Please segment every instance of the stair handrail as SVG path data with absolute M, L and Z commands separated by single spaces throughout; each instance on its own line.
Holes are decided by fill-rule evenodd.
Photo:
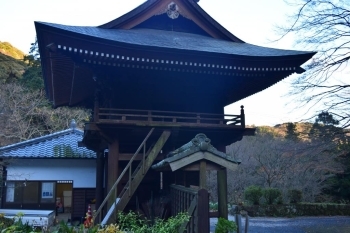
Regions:
M 135 153 L 132 157 L 127 165 L 124 169 L 122 173 L 121 173 L 116 181 L 108 193 L 104 200 L 99 207 L 95 212 L 93 215 L 93 220 L 95 221 L 96 216 L 100 215 L 100 223 L 101 221 L 101 211 L 104 207 L 114 191 L 120 181 L 125 174 L 140 151 L 145 144 L 148 139 L 154 130 L 154 128 L 152 128 L 143 141 L 140 145 Z M 145 158 L 143 155 L 143 158 L 142 163 Z

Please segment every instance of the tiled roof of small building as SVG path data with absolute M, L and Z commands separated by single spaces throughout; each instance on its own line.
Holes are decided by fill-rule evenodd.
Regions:
M 4 147 L 0 147 L 0 157 L 3 158 L 96 158 L 95 152 L 83 147 L 78 147 L 78 142 L 83 139 L 83 131 L 76 129 L 74 125 L 71 128 L 58 132 L 44 136 L 13 144 Z
M 201 133 L 196 135 L 194 139 L 193 139 L 188 143 L 177 149 L 169 153 L 165 159 L 152 166 L 153 169 L 157 169 L 160 168 L 165 167 L 174 162 L 181 159 L 188 158 L 192 155 L 199 151 L 203 152 L 205 151 L 209 152 L 214 155 L 218 158 L 224 159 L 227 163 L 240 164 L 241 162 L 236 160 L 225 153 L 220 151 L 219 151 L 210 144 L 211 140 L 204 134 Z

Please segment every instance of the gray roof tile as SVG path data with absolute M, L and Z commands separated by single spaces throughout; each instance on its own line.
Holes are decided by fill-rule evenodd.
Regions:
M 78 141 L 81 141 L 83 138 L 83 131 L 73 128 L 69 129 L 65 130 L 44 136 L 32 139 L 14 144 L 3 147 L 0 147 L 0 157 L 3 158 L 96 158 L 95 152 L 82 147 L 78 147 Z

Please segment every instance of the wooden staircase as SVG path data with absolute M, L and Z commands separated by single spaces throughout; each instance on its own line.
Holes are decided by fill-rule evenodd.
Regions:
M 126 206 L 139 185 L 145 176 L 147 172 L 152 165 L 155 159 L 159 153 L 170 136 L 171 132 L 167 130 L 163 131 L 160 137 L 153 147 L 151 148 L 149 152 L 146 152 L 146 142 L 154 130 L 154 128 L 152 128 L 135 153 L 117 180 L 114 184 L 99 208 L 97 210 L 94 215 L 94 221 L 99 220 L 97 221 L 103 225 L 106 224 L 112 220 L 111 218 L 114 213 L 114 219 L 116 219 L 116 213 L 119 211 L 123 211 Z M 121 182 L 122 178 L 128 171 L 129 175 L 129 179 L 127 183 L 121 191 L 117 197 L 117 185 Z M 134 171 L 132 171 L 132 163 L 135 158 L 139 153 L 143 147 L 143 156 L 140 162 Z M 102 221 L 102 210 L 110 199 L 112 204 L 113 203 Z

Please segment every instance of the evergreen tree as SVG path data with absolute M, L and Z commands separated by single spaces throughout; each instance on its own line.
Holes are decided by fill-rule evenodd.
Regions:
M 300 133 L 298 132 L 296 128 L 296 124 L 294 123 L 289 122 L 288 124 L 287 122 L 286 131 L 287 129 L 285 138 L 293 141 L 299 141 L 299 137 Z
M 35 42 L 31 44 L 29 55 L 28 55 L 24 57 L 24 61 L 28 64 L 28 68 L 27 69 L 23 75 L 21 80 L 20 82 L 28 88 L 32 90 L 42 90 L 44 87 L 44 81 L 43 81 L 41 65 L 40 57 L 38 49 L 38 45 L 37 40 Z

